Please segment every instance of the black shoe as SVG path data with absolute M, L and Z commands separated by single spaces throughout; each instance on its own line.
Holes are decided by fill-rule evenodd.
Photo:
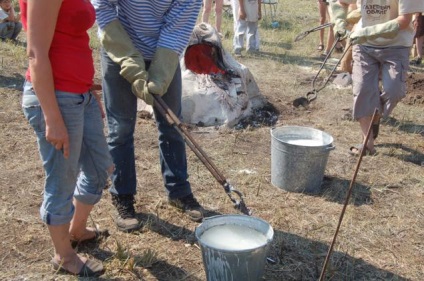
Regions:
M 416 66 L 421 65 L 422 59 L 421 57 L 417 57 L 412 60 L 410 62 L 411 65 L 415 65 Z
M 112 203 L 116 208 L 118 212 L 115 222 L 119 230 L 125 232 L 130 232 L 138 229 L 141 227 L 141 223 L 136 217 L 134 206 L 135 201 L 133 195 L 116 195 L 112 194 Z
M 203 219 L 203 216 L 204 210 L 198 202 L 194 197 L 193 194 L 191 194 L 182 198 L 172 199 L 168 201 L 171 206 L 175 207 L 186 214 L 192 221 L 199 222 Z

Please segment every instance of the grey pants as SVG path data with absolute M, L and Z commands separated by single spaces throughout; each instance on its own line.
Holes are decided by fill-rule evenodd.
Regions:
M 396 105 L 406 94 L 406 86 L 407 72 L 409 68 L 409 47 L 391 47 L 381 48 L 359 45 L 353 46 L 353 68 L 352 73 L 354 102 L 353 109 L 353 118 L 356 119 L 372 115 L 376 107 L 384 117 L 388 117 Z

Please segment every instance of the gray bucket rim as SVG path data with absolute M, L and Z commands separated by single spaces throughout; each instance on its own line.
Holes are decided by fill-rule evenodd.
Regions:
M 275 140 L 279 142 L 283 142 L 286 146 L 287 145 L 295 147 L 312 148 L 317 148 L 330 146 L 334 143 L 334 139 L 331 135 L 324 131 L 311 127 L 306 126 L 290 125 L 283 125 L 285 126 L 273 127 L 270 129 L 271 137 Z M 328 144 L 313 146 L 301 146 L 294 144 L 289 143 L 276 137 L 273 133 L 273 132 L 278 130 L 279 129 L 290 129 L 288 128 L 300 129 L 304 129 L 318 133 L 321 133 L 327 137 L 330 141 Z
M 251 216 L 235 214 L 231 214 L 229 215 L 217 215 L 209 217 L 203 219 L 203 221 L 200 225 L 195 228 L 195 235 L 196 239 L 200 245 L 215 250 L 226 253 L 238 253 L 251 252 L 261 248 L 267 247 L 273 239 L 274 235 L 274 231 L 270 223 L 260 218 Z M 259 222 L 268 226 L 268 229 L 266 233 L 262 233 L 266 236 L 266 243 L 257 247 L 241 250 L 233 251 L 235 250 L 227 250 L 215 247 L 201 241 L 200 237 L 206 230 L 199 232 L 202 228 L 208 221 L 217 220 L 224 218 L 228 218 L 229 217 L 238 218 L 245 221 L 248 219 L 253 219 Z M 213 226 L 217 226 L 226 224 L 228 225 L 229 223 L 220 223 Z M 240 225 L 241 224 L 230 223 L 236 225 Z M 258 231 L 260 230 L 254 229 Z

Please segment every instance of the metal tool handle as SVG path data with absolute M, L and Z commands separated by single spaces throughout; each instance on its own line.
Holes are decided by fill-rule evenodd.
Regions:
M 317 27 L 311 29 L 303 32 L 296 36 L 296 39 L 295 37 L 294 42 L 300 41 L 301 40 L 306 37 L 306 36 L 312 32 L 320 30 L 325 28 L 328 27 L 332 26 L 333 25 L 330 21 L 330 23 L 326 23 Z
M 244 201 L 242 193 L 235 189 L 233 187 L 227 180 L 193 138 L 190 134 L 187 129 L 179 119 L 172 111 L 159 95 L 153 95 L 155 101 L 154 106 L 161 115 L 165 117 L 168 123 L 173 126 L 176 130 L 182 137 L 186 143 L 220 184 L 223 186 L 226 193 L 234 204 L 235 208 L 240 210 L 243 213 L 250 216 L 252 212 L 247 207 Z M 232 196 L 232 193 L 235 193 L 239 198 L 238 200 Z
M 318 88 L 316 86 L 316 82 L 318 77 L 335 48 L 338 43 L 342 41 L 339 37 L 335 41 L 331 48 L 329 52 L 322 63 L 317 73 L 313 79 L 312 82 L 312 90 L 307 93 L 305 97 L 301 97 L 294 100 L 293 103 L 294 106 L 297 107 L 301 105 L 305 107 L 310 103 L 317 98 L 318 92 L 325 88 L 334 72 L 349 49 L 352 45 L 351 41 L 345 49 L 341 56 L 337 62 L 334 66 L 330 73 L 325 79 L 323 84 Z

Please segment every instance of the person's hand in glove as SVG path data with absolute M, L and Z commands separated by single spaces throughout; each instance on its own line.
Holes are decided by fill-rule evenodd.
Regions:
M 350 37 L 352 44 L 361 44 L 367 41 L 367 39 L 374 39 L 379 37 L 390 38 L 394 38 L 397 34 L 400 28 L 400 26 L 397 19 L 395 19 L 384 23 L 378 24 L 371 26 L 360 28 L 352 32 L 349 37 Z
M 113 61 L 121 66 L 120 75 L 132 84 L 132 91 L 137 97 L 143 99 L 147 104 L 152 105 L 153 103 L 153 98 L 147 89 L 148 74 L 145 69 L 145 65 L 143 57 L 140 52 L 136 49 L 127 33 L 122 26 L 119 20 L 114 20 L 106 25 L 102 31 L 100 42 L 108 55 Z
M 148 92 L 151 94 L 155 94 L 161 96 L 166 93 L 171 82 L 175 74 L 175 72 L 179 63 L 179 58 L 177 53 L 172 50 L 162 47 L 158 47 L 156 51 L 153 59 L 151 63 L 148 71 L 149 79 L 147 84 Z
M 337 0 L 331 0 L 330 2 L 330 6 L 332 18 L 334 23 L 333 30 L 335 34 L 335 37 L 340 39 L 341 40 L 346 39 L 349 33 L 347 29 L 346 30 L 347 24 L 346 18 L 347 16 L 347 11 L 348 7 L 346 4 L 342 4 Z

